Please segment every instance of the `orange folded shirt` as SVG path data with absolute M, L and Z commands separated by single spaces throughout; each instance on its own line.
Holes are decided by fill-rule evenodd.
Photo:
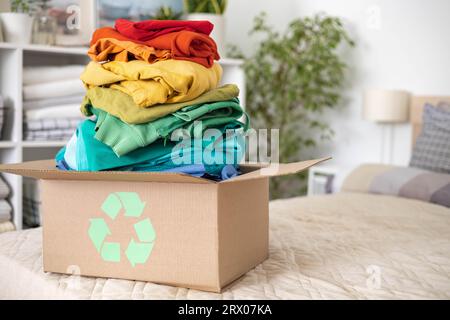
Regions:
M 149 63 L 153 63 L 158 61 L 170 59 L 171 58 L 171 54 L 170 50 L 158 50 L 152 47 L 142 45 L 129 41 L 122 41 L 112 38 L 102 38 L 89 48 L 88 55 L 92 60 L 97 62 L 108 61 L 121 61 L 126 62 L 130 60 L 143 60 Z
M 142 60 L 151 63 L 172 58 L 170 50 L 159 50 L 142 43 L 133 41 L 129 41 L 129 39 L 119 34 L 118 32 L 111 28 L 101 28 L 103 29 L 98 29 L 94 32 L 90 47 L 88 51 L 88 55 L 92 60 L 97 62 L 108 61 L 121 61 L 126 62 L 130 60 Z
M 206 35 L 189 31 L 181 31 L 165 34 L 144 42 L 130 39 L 120 33 L 111 27 L 103 27 L 94 32 L 91 42 L 91 46 L 88 53 L 91 58 L 95 61 L 117 60 L 122 61 L 128 61 L 130 55 L 136 59 L 146 61 L 150 63 L 171 58 L 178 60 L 186 60 L 198 63 L 208 68 L 213 66 L 215 60 L 220 60 L 216 44 L 212 38 Z

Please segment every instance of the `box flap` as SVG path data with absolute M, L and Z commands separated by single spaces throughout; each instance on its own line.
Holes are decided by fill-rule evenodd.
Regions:
M 228 183 L 238 181 L 242 181 L 247 180 L 264 178 L 268 177 L 281 176 L 293 174 L 298 173 L 307 169 L 310 167 L 327 160 L 331 159 L 331 157 L 317 159 L 291 163 L 282 163 L 274 164 L 263 166 L 251 166 L 253 170 L 251 171 L 225 181 L 219 183 Z M 247 168 L 244 164 L 243 169 L 244 173 Z
M 118 171 L 66 171 L 60 170 L 55 167 L 55 163 L 52 158 L 51 160 L 44 160 L 32 161 L 14 164 L 4 164 L 0 165 L 0 172 L 15 174 L 27 177 L 50 180 L 83 180 L 120 181 L 155 182 L 187 183 L 208 184 L 216 184 L 217 182 L 210 180 L 192 176 L 187 174 L 162 172 L 140 172 Z M 242 174 L 234 178 L 220 182 L 221 183 L 227 183 L 246 180 L 293 174 L 300 172 L 318 163 L 331 159 L 331 157 L 292 163 L 269 164 L 245 164 L 241 165 Z
M 55 180 L 83 180 L 120 181 L 156 182 L 192 183 L 203 184 L 213 184 L 216 182 L 180 173 L 142 172 L 112 171 L 99 171 L 95 172 L 81 171 L 65 171 L 55 168 L 55 160 L 40 160 L 38 161 L 32 161 L 14 164 L 4 164 L 0 165 L 0 172 L 15 174 L 38 179 Z

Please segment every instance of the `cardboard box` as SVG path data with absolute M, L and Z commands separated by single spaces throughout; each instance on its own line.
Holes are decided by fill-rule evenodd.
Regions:
M 61 171 L 54 168 L 54 160 L 33 161 L 19 164 L 1 165 L 0 171 L 41 179 L 41 189 L 43 220 L 43 257 L 44 271 L 63 273 L 72 273 L 77 269 L 82 275 L 147 281 L 217 292 L 268 258 L 268 227 L 269 177 L 292 174 L 302 171 L 326 159 L 319 159 L 289 164 L 280 164 L 277 170 L 269 170 L 256 165 L 242 165 L 243 175 L 219 183 L 204 179 L 176 173 L 96 172 Z

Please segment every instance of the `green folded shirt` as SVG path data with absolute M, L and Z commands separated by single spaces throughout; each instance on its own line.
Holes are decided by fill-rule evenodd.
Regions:
M 89 106 L 93 105 L 96 109 L 100 109 L 109 113 L 119 118 L 124 122 L 131 124 L 140 124 L 149 122 L 173 113 L 185 107 L 212 102 L 225 101 L 238 97 L 239 93 L 238 86 L 229 84 L 209 91 L 192 100 L 180 103 L 164 104 L 156 105 L 146 108 L 138 106 L 129 95 L 115 89 L 96 87 L 89 89 L 86 94 L 81 106 L 81 112 L 85 115 L 91 117 L 92 113 Z
M 90 105 L 86 105 L 90 114 L 95 114 L 97 117 L 95 138 L 100 141 L 111 147 L 118 157 L 122 156 L 138 148 L 148 146 L 160 138 L 167 139 L 188 134 L 191 138 L 202 139 L 205 130 L 213 128 L 218 129 L 222 134 L 228 130 L 240 130 L 247 131 L 249 126 L 249 121 L 248 117 L 241 107 L 237 98 L 226 101 L 207 103 L 186 107 L 174 113 L 144 124 L 127 124 L 116 117 L 100 109 L 95 108 Z M 239 119 L 245 115 L 245 121 L 243 124 Z M 177 129 L 183 129 L 176 132 L 173 132 Z
M 117 156 L 110 147 L 95 139 L 95 123 L 90 120 L 85 120 L 79 124 L 75 134 L 67 145 L 59 151 L 55 158 L 58 164 L 65 162 L 63 168 L 67 170 L 86 171 L 101 171 L 105 170 L 126 171 L 164 171 L 189 166 L 201 165 L 209 175 L 220 175 L 226 164 L 235 167 L 241 162 L 245 153 L 245 138 L 238 134 L 217 139 L 187 140 L 182 139 L 175 141 L 159 139 L 150 146 L 137 149 L 121 157 Z

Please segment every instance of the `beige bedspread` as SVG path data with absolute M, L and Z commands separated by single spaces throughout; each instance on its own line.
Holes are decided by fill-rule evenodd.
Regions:
M 111 279 L 94 278 L 42 273 L 41 229 L 17 232 L 11 232 L 0 235 L 0 298 L 29 298 L 140 299 L 365 299 L 395 299 L 428 298 L 450 299 L 450 209 L 413 200 L 363 194 L 340 194 L 331 196 L 322 196 L 273 201 L 270 205 L 270 258 L 230 286 L 221 294 L 217 294 L 148 283 Z

